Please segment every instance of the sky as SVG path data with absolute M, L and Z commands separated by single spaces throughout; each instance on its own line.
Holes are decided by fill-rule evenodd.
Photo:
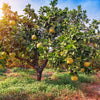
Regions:
M 88 18 L 92 19 L 96 19 L 99 20 L 100 18 L 100 0 L 58 0 L 58 4 L 57 7 L 64 9 L 66 7 L 68 7 L 70 9 L 77 9 L 77 6 L 80 5 L 82 6 L 82 9 L 87 11 L 87 14 Z M 29 3 L 33 6 L 31 7 L 34 8 L 36 13 L 38 13 L 38 11 L 40 7 L 45 5 L 48 6 L 50 2 L 51 1 L 53 0 L 0 0 L 0 8 L 1 8 L 3 3 L 7 3 L 11 6 L 13 11 L 18 11 L 19 14 L 23 14 L 23 10 L 28 3 Z M 2 14 L 0 9 L 0 11 L 0 17 Z

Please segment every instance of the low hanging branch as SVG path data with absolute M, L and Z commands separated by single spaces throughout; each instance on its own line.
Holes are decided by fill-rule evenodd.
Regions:
M 39 66 L 34 66 L 34 64 L 33 64 L 27 59 L 16 56 L 14 56 L 18 59 L 26 61 L 26 62 L 30 65 L 34 67 L 36 67 L 34 68 L 38 70 L 39 68 Z
M 48 59 L 46 59 L 42 66 L 41 65 L 40 72 L 42 72 L 46 65 L 48 61 Z
M 16 58 L 22 60 L 27 61 L 27 63 L 31 65 L 32 67 L 33 65 L 37 71 L 37 80 L 40 81 L 41 81 L 42 73 L 46 65 L 47 65 L 48 59 L 46 59 L 42 66 L 41 65 L 41 69 L 39 66 L 37 66 L 38 63 L 36 61 L 35 67 L 34 64 L 32 64 L 28 59 L 17 57 L 19 56 L 15 56 Z
M 48 60 L 47 58 L 41 67 L 40 70 L 39 70 L 39 66 L 37 65 L 32 64 L 28 59 L 23 58 L 16 56 L 15 55 L 16 58 L 22 60 L 26 61 L 29 65 L 34 66 L 37 71 L 38 69 L 41 73 L 42 72 L 46 65 L 48 61 Z

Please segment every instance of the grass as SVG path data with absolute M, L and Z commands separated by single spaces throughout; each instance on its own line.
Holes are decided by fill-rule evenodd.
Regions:
M 76 82 L 71 81 L 70 77 L 72 77 L 66 72 L 59 72 L 52 69 L 45 69 L 44 72 L 43 77 L 45 78 L 44 80 L 40 82 L 36 81 L 35 77 L 34 76 L 36 75 L 36 71 L 33 69 L 25 69 L 17 68 L 13 68 L 7 77 L 5 74 L 5 71 L 0 71 L 0 100 L 29 100 L 35 100 L 35 98 L 42 98 L 39 100 L 53 100 L 54 97 L 59 97 L 59 96 L 63 90 L 69 91 L 73 91 L 72 92 L 80 88 L 81 88 L 81 83 L 89 83 L 93 81 L 92 77 L 89 76 L 81 73 L 79 75 L 79 80 Z M 48 72 L 52 72 L 53 74 L 51 77 L 50 75 L 49 77 Z

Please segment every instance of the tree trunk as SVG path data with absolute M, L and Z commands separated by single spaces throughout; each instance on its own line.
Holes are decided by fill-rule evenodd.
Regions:
M 47 64 L 48 60 L 47 58 L 43 64 L 39 70 L 39 68 L 38 66 L 37 73 L 37 81 L 41 81 L 42 75 L 42 73 Z
M 37 81 L 41 81 L 42 73 L 43 72 L 38 71 L 37 74 Z

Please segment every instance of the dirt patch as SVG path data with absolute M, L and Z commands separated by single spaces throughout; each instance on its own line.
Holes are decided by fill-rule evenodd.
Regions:
M 88 83 L 90 84 L 85 83 L 82 88 L 82 92 L 83 92 L 86 99 L 83 100 L 100 100 L 100 72 L 98 73 L 97 74 L 94 78 L 95 78 L 95 82 L 93 83 Z

